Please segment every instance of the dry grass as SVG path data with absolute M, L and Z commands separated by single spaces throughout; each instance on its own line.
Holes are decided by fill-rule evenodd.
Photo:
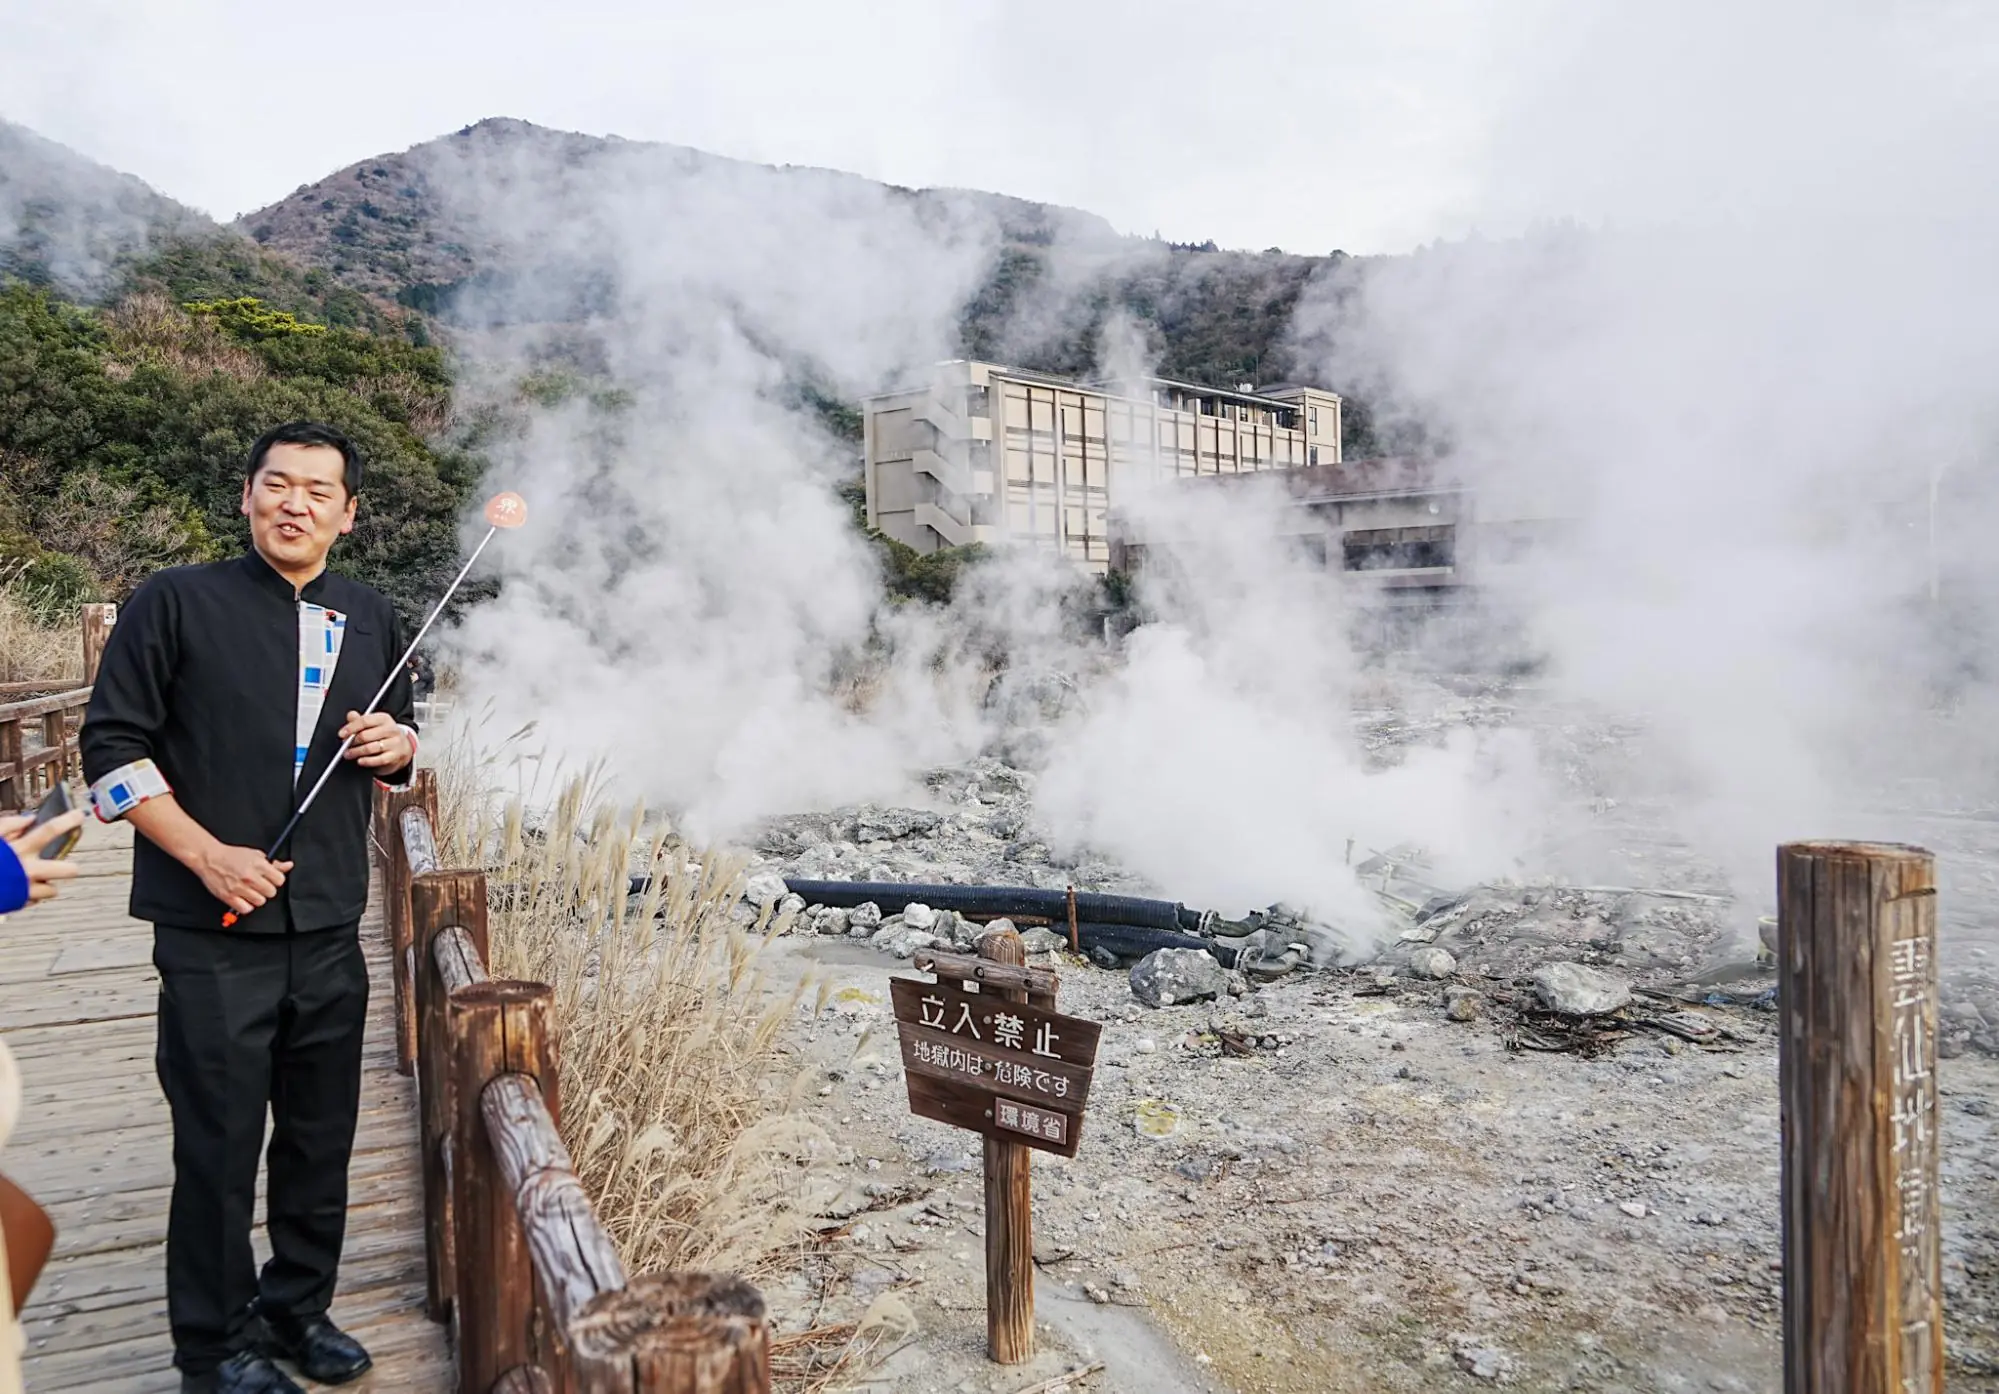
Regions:
M 600 1216 L 632 1271 L 677 1268 L 768 1274 L 818 1242 L 813 1217 L 838 1185 L 829 1178 L 832 1141 L 796 1111 L 806 1079 L 788 1063 L 779 1040 L 809 987 L 773 988 L 764 969 L 765 936 L 734 921 L 744 864 L 726 853 L 690 848 L 641 807 L 614 807 L 596 770 L 545 790 L 529 729 L 515 733 L 493 753 L 479 753 L 476 720 L 461 724 L 439 758 L 442 854 L 448 863 L 489 868 L 494 975 L 543 981 L 556 989 L 564 1137 Z M 651 890 L 629 895 L 628 871 L 652 869 Z
M 260 381 L 268 375 L 262 361 L 255 354 L 230 340 L 210 318 L 188 314 L 172 298 L 157 292 L 140 292 L 127 297 L 103 316 L 114 354 L 115 376 L 127 377 L 138 364 L 156 364 L 195 378 L 219 373 L 243 381 Z
M 45 681 L 80 685 L 82 681 L 81 635 L 75 623 L 51 627 L 38 623 L 34 611 L 4 574 L 0 574 L 0 682 Z

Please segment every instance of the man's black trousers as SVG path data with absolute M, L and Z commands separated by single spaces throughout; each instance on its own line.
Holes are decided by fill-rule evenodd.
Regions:
M 157 925 L 154 960 L 161 977 L 157 1068 L 173 1122 L 175 1176 L 168 1226 L 166 1292 L 177 1367 L 202 1374 L 250 1341 L 252 1311 L 305 1318 L 323 1314 L 331 1304 L 344 1234 L 349 1164 L 357 1119 L 368 979 L 355 925 L 306 933 L 240 934 Z M 274 1122 L 267 1159 L 266 1218 L 272 1257 L 257 1273 L 251 1235 L 256 1179 L 268 1108 Z

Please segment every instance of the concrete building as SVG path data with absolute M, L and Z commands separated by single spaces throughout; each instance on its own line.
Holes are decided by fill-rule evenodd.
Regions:
M 1368 643 L 1393 644 L 1443 615 L 1478 613 L 1477 623 L 1488 627 L 1505 619 L 1509 578 L 1546 547 L 1559 545 L 1575 520 L 1540 516 L 1483 499 L 1453 463 L 1416 458 L 1379 458 L 1297 469 L 1257 479 L 1206 479 L 1179 486 L 1197 492 L 1267 491 L 1273 497 L 1273 543 L 1293 548 L 1322 567 L 1341 573 L 1353 590 L 1355 632 Z M 1152 564 L 1147 553 L 1176 541 L 1156 522 L 1142 526 L 1122 514 L 1111 517 L 1111 566 L 1138 577 Z M 1169 515 L 1192 519 L 1180 526 L 1198 526 L 1199 510 L 1172 510 Z
M 1085 383 L 962 359 L 938 366 L 927 383 L 871 397 L 863 410 L 866 511 L 870 526 L 922 552 L 979 542 L 1039 545 L 1060 551 L 1091 572 L 1111 566 L 1110 516 L 1121 490 L 1162 479 L 1236 475 L 1337 465 L 1340 461 L 1341 399 L 1333 393 L 1295 385 L 1229 391 L 1160 379 Z

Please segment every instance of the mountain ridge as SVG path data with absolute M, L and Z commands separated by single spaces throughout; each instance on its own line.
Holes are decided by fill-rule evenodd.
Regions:
M 398 332 L 427 343 L 426 320 L 449 326 L 465 305 L 501 303 L 534 319 L 583 319 L 615 302 L 616 288 L 510 248 L 455 214 L 440 188 L 470 168 L 482 179 L 516 179 L 531 198 L 560 207 L 566 182 L 604 173 L 626 181 L 709 173 L 751 187 L 757 199 L 808 217 L 843 198 L 905 205 L 921 219 L 987 219 L 997 232 L 991 264 L 960 310 L 955 349 L 961 354 L 1069 376 L 1091 372 L 1115 319 L 1161 375 L 1218 386 L 1315 377 L 1290 336 L 1292 313 L 1308 284 L 1342 271 L 1349 258 L 1168 243 L 1120 233 L 1098 214 L 1001 194 L 951 188 L 911 189 L 816 166 L 769 166 L 677 145 L 555 130 L 511 117 L 489 117 L 405 150 L 357 160 L 228 225 L 219 225 L 127 176 L 1 121 L 0 176 L 21 148 L 43 194 L 36 228 L 25 217 L 10 238 L 7 203 L 0 201 L 0 271 L 99 297 L 138 275 L 184 300 L 252 294 L 334 323 Z M 54 231 L 83 229 L 96 275 L 81 278 L 49 253 Z M 1356 403 L 1349 448 L 1367 449 L 1366 412 Z M 74 166 L 67 178 L 50 175 L 58 153 Z M 86 207 L 64 214 L 58 206 L 64 193 Z

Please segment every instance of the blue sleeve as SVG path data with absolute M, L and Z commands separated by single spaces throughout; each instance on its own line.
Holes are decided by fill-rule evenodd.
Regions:
M 0 914 L 10 913 L 24 907 L 29 901 L 30 887 L 25 869 L 10 844 L 0 841 Z

